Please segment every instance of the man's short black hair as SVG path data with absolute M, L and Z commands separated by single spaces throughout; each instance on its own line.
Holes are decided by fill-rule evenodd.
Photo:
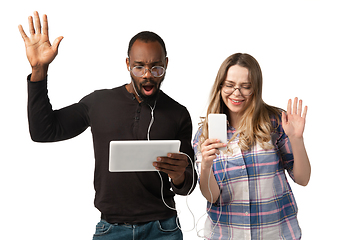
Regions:
M 144 42 L 155 42 L 155 41 L 159 42 L 163 49 L 165 54 L 165 58 L 167 55 L 167 53 L 164 41 L 163 40 L 160 36 L 153 32 L 147 31 L 143 31 L 137 34 L 130 40 L 128 50 L 128 56 L 130 55 L 130 51 L 133 45 L 136 40 L 140 40 Z

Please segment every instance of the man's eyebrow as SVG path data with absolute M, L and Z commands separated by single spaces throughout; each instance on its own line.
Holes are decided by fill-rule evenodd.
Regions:
M 159 60 L 160 61 L 157 61 L 146 63 L 142 61 L 134 61 L 134 64 L 145 65 L 147 64 L 150 65 L 162 64 L 163 62 Z

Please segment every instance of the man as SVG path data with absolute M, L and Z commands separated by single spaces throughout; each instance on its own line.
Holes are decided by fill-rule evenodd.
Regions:
M 159 157 L 154 160 L 154 168 L 160 170 L 163 186 L 164 203 L 162 197 L 160 175 L 156 172 L 139 172 L 119 173 L 109 172 L 109 142 L 114 140 L 177 139 L 181 141 L 180 151 L 193 156 L 191 144 L 192 126 L 190 116 L 186 108 L 176 102 L 160 90 L 161 83 L 164 79 L 168 61 L 165 45 L 162 39 L 153 32 L 142 32 L 134 36 L 129 43 L 128 56 L 126 62 L 131 78 L 131 83 L 112 89 L 96 91 L 83 98 L 79 103 L 53 111 L 47 93 L 47 72 L 49 64 L 53 61 L 57 54 L 59 45 L 64 37 L 58 37 L 51 46 L 49 41 L 47 16 L 43 15 L 43 28 L 41 25 L 39 16 L 36 11 L 33 18 L 29 17 L 30 38 L 26 34 L 20 24 L 19 29 L 25 43 L 27 56 L 33 71 L 28 77 L 28 115 L 31 138 L 38 142 L 48 142 L 64 140 L 74 137 L 86 130 L 90 125 L 93 137 L 95 157 L 94 187 L 96 192 L 95 197 L 95 206 L 101 213 L 101 220 L 98 224 L 93 239 L 182 239 L 182 234 L 178 224 L 175 208 L 174 194 L 186 195 L 192 191 L 197 177 L 191 162 L 185 155 L 178 153 L 169 153 L 167 157 Z

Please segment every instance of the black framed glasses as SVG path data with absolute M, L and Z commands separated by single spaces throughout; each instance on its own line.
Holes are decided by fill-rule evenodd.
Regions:
M 229 95 L 233 94 L 236 90 L 239 90 L 240 94 L 244 96 L 248 96 L 252 94 L 253 93 L 252 89 L 251 84 L 247 83 L 241 84 L 240 87 L 235 87 L 235 85 L 233 84 L 226 83 L 221 85 L 222 89 L 222 90 L 225 94 L 229 94 Z
M 150 72 L 153 77 L 162 77 L 165 73 L 165 68 L 161 66 L 153 66 L 153 67 L 149 69 L 144 67 L 145 66 L 136 66 L 132 68 L 131 71 L 135 77 L 141 77 L 145 75 L 147 71 L 151 71 Z

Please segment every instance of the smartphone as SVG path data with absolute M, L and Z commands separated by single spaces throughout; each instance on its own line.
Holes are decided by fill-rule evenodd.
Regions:
M 209 138 L 212 139 L 221 139 L 219 140 L 223 143 L 227 143 L 227 119 L 226 114 L 209 114 L 208 117 L 208 122 Z M 227 147 L 222 147 L 218 149 L 221 150 L 225 150 L 226 148 Z

